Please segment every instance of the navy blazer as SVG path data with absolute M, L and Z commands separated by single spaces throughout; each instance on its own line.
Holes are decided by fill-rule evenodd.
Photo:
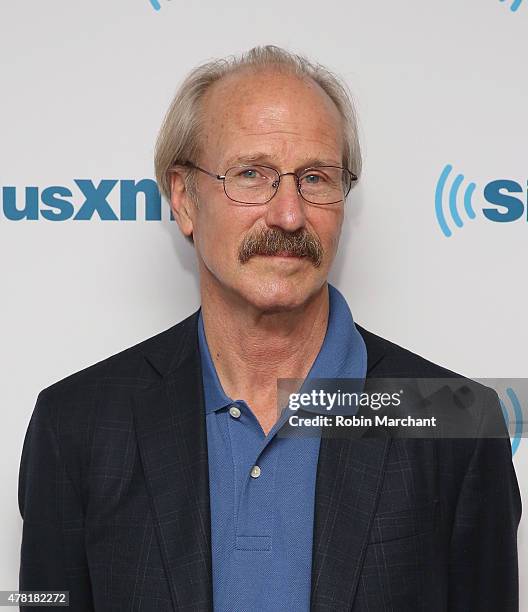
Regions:
M 19 508 L 24 521 L 21 551 L 20 590 L 70 590 L 70 611 L 204 612 L 213 610 L 207 445 L 196 314 L 159 334 L 49 386 L 40 393 L 25 438 L 19 477 Z M 508 439 L 399 439 L 363 436 L 356 439 L 324 437 L 321 442 L 316 484 L 311 601 L 311 612 L 509 612 L 518 611 L 517 529 L 521 513 L 520 497 Z M 358 326 L 368 349 L 368 377 L 446 377 L 454 374 Z M 496 393 L 481 386 L 482 413 L 501 413 Z

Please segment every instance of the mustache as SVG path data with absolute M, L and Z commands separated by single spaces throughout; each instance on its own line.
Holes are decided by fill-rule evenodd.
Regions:
M 286 232 L 277 228 L 267 228 L 255 232 L 246 236 L 240 246 L 239 251 L 239 261 L 244 264 L 255 255 L 275 255 L 286 252 L 291 255 L 308 258 L 316 268 L 320 266 L 322 262 L 324 254 L 324 250 L 320 241 L 316 236 L 305 229 L 300 229 L 293 232 Z

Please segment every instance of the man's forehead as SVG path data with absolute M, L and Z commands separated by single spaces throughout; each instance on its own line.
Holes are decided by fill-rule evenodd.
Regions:
M 315 103 L 319 110 L 325 110 L 331 115 L 340 116 L 334 103 L 328 95 L 316 82 L 309 78 L 296 75 L 289 72 L 274 70 L 269 68 L 261 71 L 244 70 L 224 76 L 210 87 L 205 97 L 205 106 L 208 111 L 213 107 L 226 113 L 233 112 L 251 105 L 273 106 L 279 109 L 295 103 L 312 107 Z
M 233 151 L 232 155 L 243 154 L 260 158 L 270 154 L 269 149 L 276 148 L 273 143 L 280 147 L 283 140 L 294 143 L 300 139 L 305 143 L 313 142 L 313 155 L 333 156 L 333 150 L 342 148 L 342 118 L 334 103 L 322 88 L 314 82 L 294 75 L 267 71 L 263 73 L 246 72 L 227 76 L 213 85 L 204 100 L 202 120 L 202 136 L 206 146 L 215 146 L 221 139 L 223 148 L 237 139 L 245 139 L 251 151 Z M 269 146 L 262 150 L 254 148 L 260 139 L 264 139 Z M 320 152 L 321 147 L 327 151 Z

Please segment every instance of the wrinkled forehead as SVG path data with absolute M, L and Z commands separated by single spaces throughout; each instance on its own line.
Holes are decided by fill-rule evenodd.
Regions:
M 212 85 L 202 100 L 200 139 L 202 155 L 213 163 L 224 161 L 238 154 L 245 155 L 254 150 L 264 151 L 271 158 L 291 157 L 294 152 L 313 158 L 331 158 L 337 163 L 341 163 L 344 148 L 343 119 L 334 102 L 322 88 L 313 80 L 295 75 L 290 72 L 266 69 L 257 70 L 253 68 L 242 70 L 224 77 Z

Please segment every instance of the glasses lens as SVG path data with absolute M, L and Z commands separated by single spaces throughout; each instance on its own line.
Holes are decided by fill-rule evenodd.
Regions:
M 325 204 L 336 203 L 344 200 L 350 189 L 351 183 L 351 177 L 348 171 L 344 168 L 329 166 L 321 166 L 306 169 L 300 177 L 300 186 L 302 196 L 308 201 L 317 204 Z
M 231 199 L 240 203 L 255 204 L 265 203 L 273 197 L 279 177 L 278 172 L 272 168 L 256 165 L 235 166 L 225 172 L 225 194 Z

